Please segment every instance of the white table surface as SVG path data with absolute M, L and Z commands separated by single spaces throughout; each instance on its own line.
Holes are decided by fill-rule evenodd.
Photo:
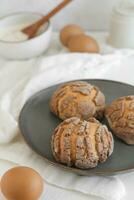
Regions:
M 45 191 L 41 199 L 44 200 L 66 200 L 71 200 L 69 199 L 78 200 L 101 200 L 101 198 L 97 197 L 87 196 L 82 194 L 78 192 L 70 191 L 59 188 L 54 186 L 47 183 L 45 183 Z M 120 179 L 122 180 L 125 185 L 127 193 L 125 197 L 121 200 L 133 200 L 134 198 L 134 172 L 130 173 L 128 173 L 126 174 L 120 175 Z M 67 51 L 66 50 L 66 49 L 62 47 L 62 46 L 59 42 L 57 35 L 58 34 L 54 34 L 53 36 L 52 45 L 49 49 L 48 52 L 43 56 L 51 55 L 63 52 Z M 103 49 L 102 51 L 103 53 L 107 53 L 112 51 L 110 47 L 106 48 L 107 46 L 105 42 L 106 40 L 106 35 L 108 34 L 100 33 L 91 33 L 91 35 L 93 35 L 99 40 L 103 41 L 102 48 Z M 6 165 L 7 166 L 12 166 L 12 163 L 10 163 L 6 161 L 0 161 L 0 168 L 1 168 Z M 1 195 L 0 198 L 2 200 L 4 199 Z M 50 48 L 52 47 L 53 45 L 53 48 Z

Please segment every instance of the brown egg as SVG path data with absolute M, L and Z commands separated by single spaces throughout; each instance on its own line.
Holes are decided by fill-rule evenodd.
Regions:
M 99 53 L 99 46 L 96 40 L 93 38 L 89 36 L 85 35 L 76 35 L 78 36 L 74 36 L 69 39 L 68 43 L 68 47 L 71 52 L 82 52 L 95 53 Z
M 1 180 L 1 190 L 4 196 L 9 200 L 37 200 L 40 196 L 43 190 L 43 180 L 39 174 L 34 170 L 30 168 L 26 167 L 16 167 L 7 171 L 3 176 Z
M 76 25 L 75 25 L 71 24 L 73 25 L 68 25 L 63 28 L 60 33 L 60 39 L 63 45 L 67 46 L 68 41 L 71 36 L 76 36 L 77 35 L 84 34 L 84 31 L 80 26 Z

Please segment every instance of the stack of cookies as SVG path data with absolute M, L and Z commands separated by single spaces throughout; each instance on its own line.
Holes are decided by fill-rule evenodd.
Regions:
M 98 87 L 92 85 L 87 82 L 83 81 L 73 81 L 75 82 L 70 82 L 63 85 L 56 90 L 53 95 L 50 102 L 50 108 L 53 113 L 63 121 L 54 131 L 51 142 L 52 150 L 53 155 L 57 162 L 82 169 L 86 169 L 96 167 L 100 163 L 105 162 L 112 153 L 114 148 L 114 142 L 112 134 L 108 129 L 107 126 L 102 124 L 101 121 L 105 116 L 113 132 L 116 135 L 127 143 L 130 144 L 134 144 L 134 96 L 123 97 L 118 99 L 113 102 L 110 106 L 106 107 L 105 102 L 105 97 Z

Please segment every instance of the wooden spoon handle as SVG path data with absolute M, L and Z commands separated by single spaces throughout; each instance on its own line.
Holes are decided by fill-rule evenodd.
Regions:
M 65 0 L 57 6 L 45 16 L 35 23 L 30 26 L 27 27 L 22 30 L 23 33 L 27 34 L 29 38 L 30 38 L 34 37 L 37 31 L 40 27 L 42 25 L 46 22 L 52 17 L 56 14 L 69 3 L 74 0 Z
M 38 22 L 36 22 L 42 25 L 45 21 L 46 22 L 47 21 L 56 14 L 63 8 L 73 0 L 65 0 L 61 3 L 51 11 Z

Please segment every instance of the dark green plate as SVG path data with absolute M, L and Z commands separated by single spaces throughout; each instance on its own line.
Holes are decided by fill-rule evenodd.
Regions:
M 52 155 L 50 142 L 52 133 L 55 128 L 61 121 L 50 112 L 49 106 L 49 102 L 51 97 L 53 93 L 60 84 L 48 88 L 41 91 L 32 96 L 26 103 L 23 108 L 20 114 L 19 123 L 20 128 L 21 132 L 25 139 L 28 145 L 36 152 L 42 156 L 52 164 L 63 168 L 69 171 L 72 171 L 78 174 L 88 176 L 97 174 L 98 175 L 111 175 L 116 173 L 130 171 L 134 169 L 134 146 L 127 145 L 116 137 L 114 137 L 115 141 L 115 146 L 114 151 L 111 157 L 104 163 L 98 165 L 95 169 L 82 170 L 65 166 L 56 162 Z M 109 104 L 115 99 L 121 96 L 134 95 L 134 87 L 126 84 L 113 81 L 101 80 L 85 80 L 99 87 L 106 96 L 106 103 Z M 102 123 L 106 123 L 104 119 Z

